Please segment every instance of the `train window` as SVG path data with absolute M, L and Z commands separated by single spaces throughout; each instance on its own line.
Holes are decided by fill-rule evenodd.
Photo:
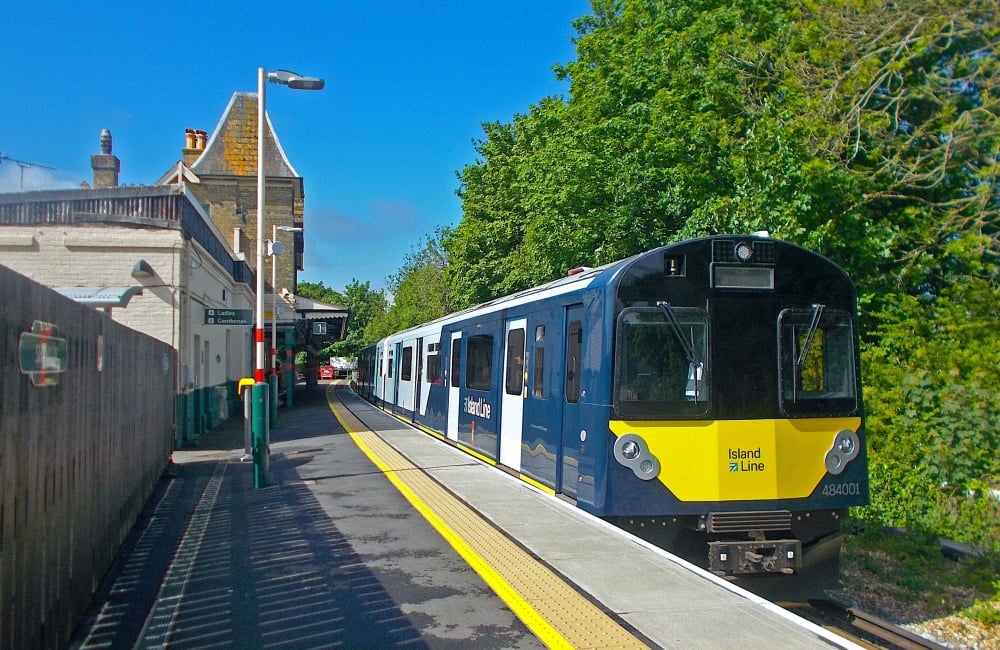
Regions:
M 402 355 L 400 373 L 400 379 L 403 381 L 412 381 L 412 370 L 413 346 L 408 346 L 403 348 Z
M 457 338 L 452 340 L 451 359 L 451 386 L 456 388 L 460 387 L 461 367 L 461 338 Z
M 534 348 L 533 359 L 533 396 L 539 398 L 544 397 L 544 348 L 539 346 Z
M 578 403 L 580 396 L 581 385 L 580 370 L 580 361 L 582 350 L 582 321 L 574 320 L 569 323 L 567 339 L 567 351 L 565 380 L 566 400 L 570 403 Z
M 426 379 L 427 383 L 441 383 L 441 364 L 440 355 L 436 352 L 429 352 L 427 357 L 426 374 Z
M 394 350 L 389 350 L 388 354 L 387 363 L 387 378 L 393 378 L 394 361 Z
M 707 341 L 708 320 L 706 310 L 695 308 L 679 308 L 664 304 L 659 306 L 626 309 L 619 315 L 614 373 L 615 381 L 614 402 L 620 418 L 658 418 L 699 416 L 707 412 L 709 396 Z
M 814 305 L 809 309 L 785 309 L 778 317 L 780 352 L 779 369 L 780 373 L 782 410 L 787 414 L 821 414 L 854 412 L 857 407 L 855 355 L 852 320 L 847 313 L 827 311 L 823 305 Z
M 477 335 L 469 338 L 467 345 L 467 358 L 465 366 L 466 388 L 483 391 L 488 391 L 491 387 L 493 356 L 493 335 Z
M 518 328 L 509 330 L 507 335 L 506 348 L 506 361 L 505 392 L 510 395 L 521 395 L 524 387 L 524 364 L 525 342 L 525 329 Z

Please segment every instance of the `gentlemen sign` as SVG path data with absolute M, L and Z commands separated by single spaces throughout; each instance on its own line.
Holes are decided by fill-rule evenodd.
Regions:
M 204 324 L 209 325 L 227 325 L 236 326 L 251 325 L 254 317 L 254 311 L 249 309 L 205 309 Z

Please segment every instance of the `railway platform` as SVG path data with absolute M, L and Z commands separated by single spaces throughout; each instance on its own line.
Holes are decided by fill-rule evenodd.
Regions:
M 796 648 L 856 647 L 849 642 L 586 514 L 401 422 L 357 398 L 344 383 L 333 382 L 313 392 L 297 391 L 294 409 L 282 409 L 271 435 L 270 486 L 253 489 L 253 464 L 239 461 L 243 450 L 242 421 L 205 435 L 201 448 L 174 452 L 174 462 L 129 538 L 73 640 L 71 648 L 322 648 L 326 647 L 501 648 L 579 647 Z

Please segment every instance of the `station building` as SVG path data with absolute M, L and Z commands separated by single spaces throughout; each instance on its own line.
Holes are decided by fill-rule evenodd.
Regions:
M 101 133 L 100 153 L 92 155 L 93 185 L 75 189 L 0 194 L 0 263 L 75 300 L 101 310 L 116 321 L 170 344 L 177 354 L 175 446 L 197 446 L 201 434 L 243 410 L 236 386 L 242 377 L 252 377 L 255 361 L 252 334 L 256 281 L 257 94 L 235 92 L 210 139 L 206 131 L 187 129 L 181 159 L 151 186 L 119 186 L 120 160 L 113 155 L 111 133 Z M 294 353 L 306 351 L 307 368 L 315 368 L 318 349 L 345 336 L 349 311 L 342 307 L 320 303 L 296 296 L 297 272 L 304 268 L 304 183 L 286 157 L 267 118 L 265 150 L 266 198 L 264 239 L 282 241 L 284 254 L 265 257 L 265 330 L 268 347 L 274 332 L 283 401 L 290 404 L 293 394 L 286 389 L 296 381 Z M 315 372 L 305 372 L 306 381 L 316 382 Z

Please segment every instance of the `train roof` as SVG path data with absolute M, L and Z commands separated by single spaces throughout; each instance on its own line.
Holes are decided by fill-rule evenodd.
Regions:
M 635 256 L 598 267 L 580 267 L 571 270 L 568 275 L 546 283 L 487 301 L 422 324 L 394 333 L 393 337 L 475 316 L 477 314 L 494 312 L 500 306 L 508 307 L 535 301 L 543 298 L 593 286 L 600 286 L 606 284 L 608 278 L 612 277 L 617 270 L 625 265 L 631 260 L 646 253 L 641 253 Z
M 634 263 L 650 255 L 660 254 L 672 248 L 687 247 L 703 242 L 732 239 L 764 239 L 784 247 L 798 248 L 836 267 L 837 265 L 821 255 L 793 243 L 771 238 L 766 232 L 748 234 L 721 234 L 672 242 L 598 267 L 580 267 L 570 270 L 567 275 L 544 284 L 493 299 L 405 330 L 394 333 L 393 337 L 414 332 L 482 314 L 490 313 L 501 307 L 511 307 L 580 289 L 609 286 L 620 273 L 625 271 Z

